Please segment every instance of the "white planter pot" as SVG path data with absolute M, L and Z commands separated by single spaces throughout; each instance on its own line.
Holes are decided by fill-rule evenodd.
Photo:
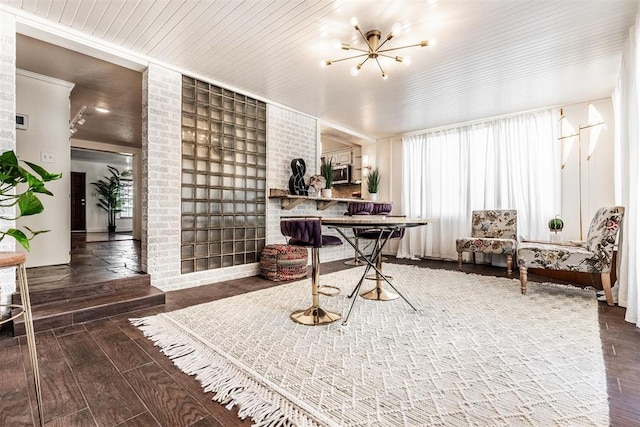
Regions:
M 378 200 L 378 194 L 376 193 L 369 193 L 369 200 L 376 201 Z
M 331 198 L 332 196 L 332 189 L 322 189 L 322 197 L 327 198 Z

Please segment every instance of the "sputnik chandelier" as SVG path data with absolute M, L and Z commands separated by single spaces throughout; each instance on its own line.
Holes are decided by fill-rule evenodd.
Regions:
M 418 43 L 399 47 L 381 49 L 384 45 L 400 32 L 401 28 L 399 24 L 394 25 L 391 32 L 389 32 L 385 39 L 381 43 L 381 32 L 376 29 L 372 29 L 365 34 L 361 30 L 355 17 L 351 19 L 351 24 L 358 32 L 367 45 L 367 49 L 362 49 L 352 46 L 348 43 L 341 43 L 342 50 L 352 50 L 364 53 L 344 58 L 329 60 L 323 60 L 321 66 L 328 66 L 334 63 L 359 58 L 363 58 L 362 62 L 360 62 L 351 69 L 351 76 L 357 76 L 363 65 L 370 59 L 375 61 L 381 73 L 382 79 L 387 79 L 388 75 L 384 70 L 379 60 L 380 57 L 389 58 L 401 63 L 409 64 L 411 58 L 407 57 L 389 55 L 388 52 L 414 47 L 423 47 L 433 45 L 433 41 L 423 40 Z

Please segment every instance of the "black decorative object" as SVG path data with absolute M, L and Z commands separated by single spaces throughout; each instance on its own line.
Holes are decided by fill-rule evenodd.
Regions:
M 302 158 L 298 158 L 291 161 L 291 167 L 293 174 L 289 180 L 289 190 L 292 195 L 297 195 L 308 196 L 308 186 L 304 180 L 304 176 L 306 172 L 306 164 Z

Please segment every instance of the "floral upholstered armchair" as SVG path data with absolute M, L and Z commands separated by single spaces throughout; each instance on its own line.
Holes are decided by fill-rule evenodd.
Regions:
M 608 304 L 613 305 L 613 298 L 611 290 L 610 273 L 612 265 L 612 259 L 616 236 L 624 215 L 624 207 L 601 207 L 596 213 L 591 223 L 586 241 L 579 245 L 565 245 L 530 242 L 523 242 L 518 246 L 517 256 L 520 272 L 521 292 L 525 295 L 527 284 L 527 268 L 533 268 L 560 270 L 600 274 L 602 284 Z
M 463 252 L 472 252 L 474 264 L 475 262 L 475 253 L 503 254 L 507 256 L 507 274 L 512 275 L 513 256 L 516 252 L 517 242 L 517 210 L 477 210 L 472 212 L 472 226 L 471 237 L 468 237 L 456 239 L 456 249 L 458 253 L 458 267 L 462 268 L 462 256 Z

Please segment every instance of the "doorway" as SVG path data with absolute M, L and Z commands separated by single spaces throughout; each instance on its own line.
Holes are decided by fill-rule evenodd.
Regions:
M 82 172 L 71 172 L 71 232 L 77 232 L 86 231 L 86 173 Z

